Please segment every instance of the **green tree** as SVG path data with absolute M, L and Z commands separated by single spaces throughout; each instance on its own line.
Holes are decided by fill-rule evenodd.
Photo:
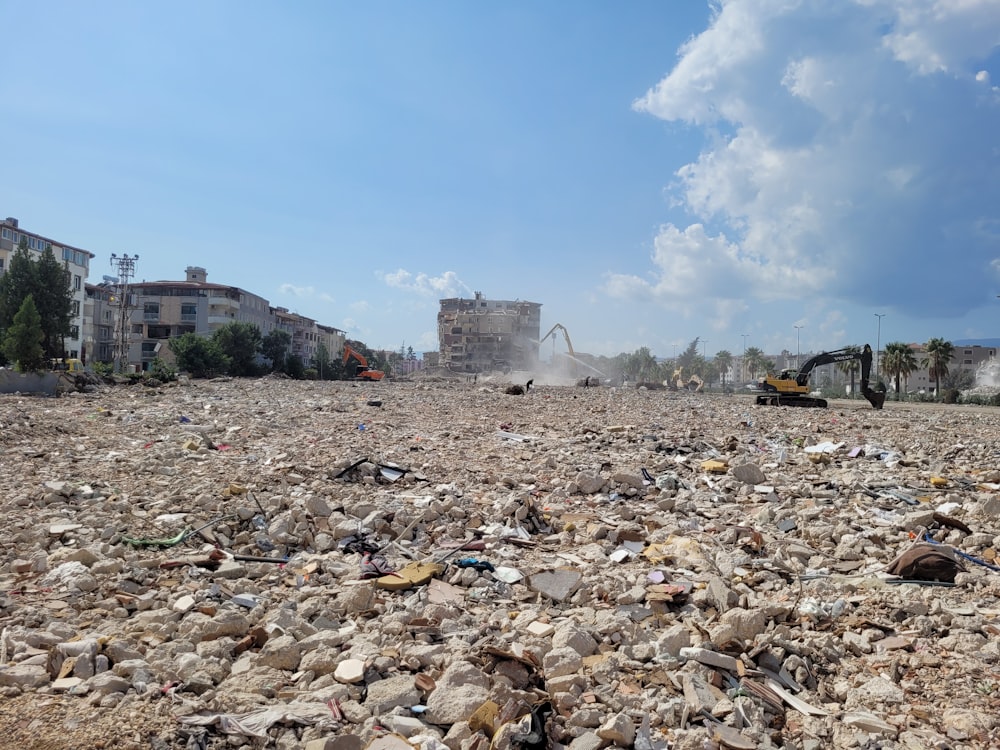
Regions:
M 726 375 L 733 362 L 733 355 L 728 350 L 722 349 L 715 354 L 714 361 L 719 373 L 723 390 L 725 390 L 726 384 Z
M 291 334 L 286 330 L 275 328 L 262 338 L 261 345 L 261 352 L 263 356 L 271 362 L 271 370 L 274 371 L 282 370 L 285 364 L 286 356 L 292 340 Z
M 176 359 L 178 369 L 189 372 L 193 377 L 213 377 L 228 371 L 229 367 L 229 360 L 213 338 L 206 338 L 193 333 L 187 333 L 169 340 L 168 344 Z
M 0 330 L 4 330 L 11 325 L 25 298 L 33 292 L 36 277 L 35 270 L 35 264 L 29 252 L 26 242 L 23 238 L 18 247 L 10 257 L 8 268 L 4 274 L 0 276 Z
M 65 354 L 64 341 L 71 328 L 73 295 L 70 285 L 68 270 L 56 260 L 50 245 L 35 260 L 24 239 L 11 257 L 8 270 L 0 278 L 0 332 L 9 327 L 27 296 L 32 295 L 43 333 L 43 356 L 49 358 L 62 358 Z
M 903 342 L 888 342 L 885 347 L 880 370 L 895 379 L 896 400 L 900 400 L 901 388 L 901 380 L 904 380 L 917 369 L 917 361 L 910 347 Z
M 212 337 L 219 348 L 229 361 L 229 374 L 237 376 L 247 376 L 257 374 L 258 370 L 255 360 L 256 356 L 261 350 L 262 337 L 259 329 L 256 325 L 240 322 L 231 322 L 216 330 Z
M 73 319 L 73 295 L 71 287 L 71 275 L 68 269 L 56 259 L 49 244 L 36 262 L 35 274 L 36 284 L 33 294 L 41 320 L 44 335 L 43 346 L 47 358 L 61 358 L 66 356 L 65 339 L 70 332 Z
M 33 297 L 29 294 L 25 299 L 6 332 L 2 342 L 5 355 L 15 362 L 18 371 L 25 372 L 43 369 L 45 360 L 42 343 L 44 336 L 41 319 L 34 302 Z
M 856 358 L 843 361 L 837 364 L 837 369 L 850 376 L 850 392 L 851 398 L 855 398 L 855 380 L 856 376 L 860 371 L 860 360 Z M 854 354 L 860 354 L 861 348 L 855 344 L 844 347 L 845 351 Z
M 630 378 L 638 382 L 648 381 L 655 378 L 658 373 L 658 368 L 655 356 L 653 355 L 648 347 L 640 347 L 628 357 L 626 364 L 626 371 Z
M 284 371 L 289 377 L 300 380 L 305 378 L 306 372 L 302 358 L 298 355 L 292 354 L 288 354 L 284 366 Z
M 699 358 L 698 349 L 700 337 L 696 337 L 689 344 L 683 352 L 677 358 L 676 366 L 682 367 L 685 373 L 689 374 L 696 371 L 696 362 Z
M 317 347 L 316 353 L 314 359 L 314 364 L 316 368 L 319 379 L 329 379 L 331 376 L 331 355 L 325 343 L 320 342 Z
M 922 360 L 921 365 L 929 369 L 929 375 L 935 379 L 935 395 L 940 398 L 940 380 L 948 374 L 950 362 L 955 348 L 952 343 L 941 338 L 931 338 L 925 345 L 926 357 Z
M 757 373 L 765 369 L 765 357 L 763 351 L 757 347 L 748 347 L 745 351 L 744 365 L 749 375 L 751 380 L 756 380 Z

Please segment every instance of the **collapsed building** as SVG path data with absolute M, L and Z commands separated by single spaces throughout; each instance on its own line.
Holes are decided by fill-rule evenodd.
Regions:
M 455 298 L 441 299 L 438 320 L 439 364 L 453 371 L 474 373 L 493 370 L 529 369 L 537 363 L 541 304 L 534 302 L 484 299 L 482 292 L 476 292 L 473 299 Z

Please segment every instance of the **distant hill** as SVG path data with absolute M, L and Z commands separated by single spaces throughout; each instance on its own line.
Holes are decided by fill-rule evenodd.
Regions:
M 995 348 L 1000 347 L 1000 338 L 983 338 L 981 339 L 967 339 L 957 340 L 952 342 L 954 346 L 964 346 L 962 347 L 977 346 Z

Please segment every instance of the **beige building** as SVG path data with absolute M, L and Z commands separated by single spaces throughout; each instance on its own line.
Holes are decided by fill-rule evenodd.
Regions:
M 476 292 L 473 299 L 455 298 L 441 299 L 438 317 L 439 365 L 458 372 L 477 372 L 493 370 L 530 369 L 537 365 L 539 344 L 541 304 L 527 301 L 491 300 L 484 298 L 481 292 Z
M 974 375 L 983 364 L 997 357 L 997 347 L 986 347 L 977 345 L 969 346 L 961 346 L 955 345 L 953 351 L 952 358 L 948 366 L 949 376 L 961 371 L 969 371 Z M 935 380 L 930 374 L 929 369 L 922 365 L 928 354 L 922 344 L 909 344 L 919 368 L 906 379 L 905 391 L 933 393 L 935 386 Z M 895 386 L 889 383 L 890 378 L 886 378 L 887 385 Z
M 90 261 L 97 256 L 89 251 L 74 247 L 26 230 L 20 227 L 17 218 L 7 217 L 0 224 L 0 275 L 6 272 L 12 256 L 23 240 L 31 253 L 39 257 L 50 245 L 57 261 L 63 262 L 68 271 L 73 298 L 73 321 L 69 335 L 65 342 L 65 357 L 78 358 L 85 360 L 93 354 L 85 347 L 83 338 L 84 324 L 85 292 L 84 287 L 89 271 Z

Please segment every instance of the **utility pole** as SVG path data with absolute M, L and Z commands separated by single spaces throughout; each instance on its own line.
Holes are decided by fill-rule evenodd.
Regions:
M 122 374 L 128 364 L 128 344 L 132 305 L 131 301 L 130 280 L 134 276 L 135 264 L 139 257 L 137 253 L 131 256 L 126 253 L 121 256 L 111 253 L 111 265 L 117 269 L 118 286 L 116 295 L 118 307 L 115 323 L 113 356 L 115 374 Z
M 879 353 L 880 345 L 880 335 L 881 319 L 887 314 L 875 314 L 878 320 L 876 353 L 875 370 L 875 381 L 877 386 L 879 380 L 879 363 L 880 357 Z
M 743 341 L 743 354 L 741 364 L 741 381 L 745 382 L 746 378 L 746 341 L 750 334 L 741 334 Z
M 797 371 L 801 366 L 800 357 L 800 348 L 799 343 L 800 337 L 799 335 L 800 329 L 804 326 L 798 325 L 793 326 L 796 330 L 797 349 L 796 360 L 796 367 Z

